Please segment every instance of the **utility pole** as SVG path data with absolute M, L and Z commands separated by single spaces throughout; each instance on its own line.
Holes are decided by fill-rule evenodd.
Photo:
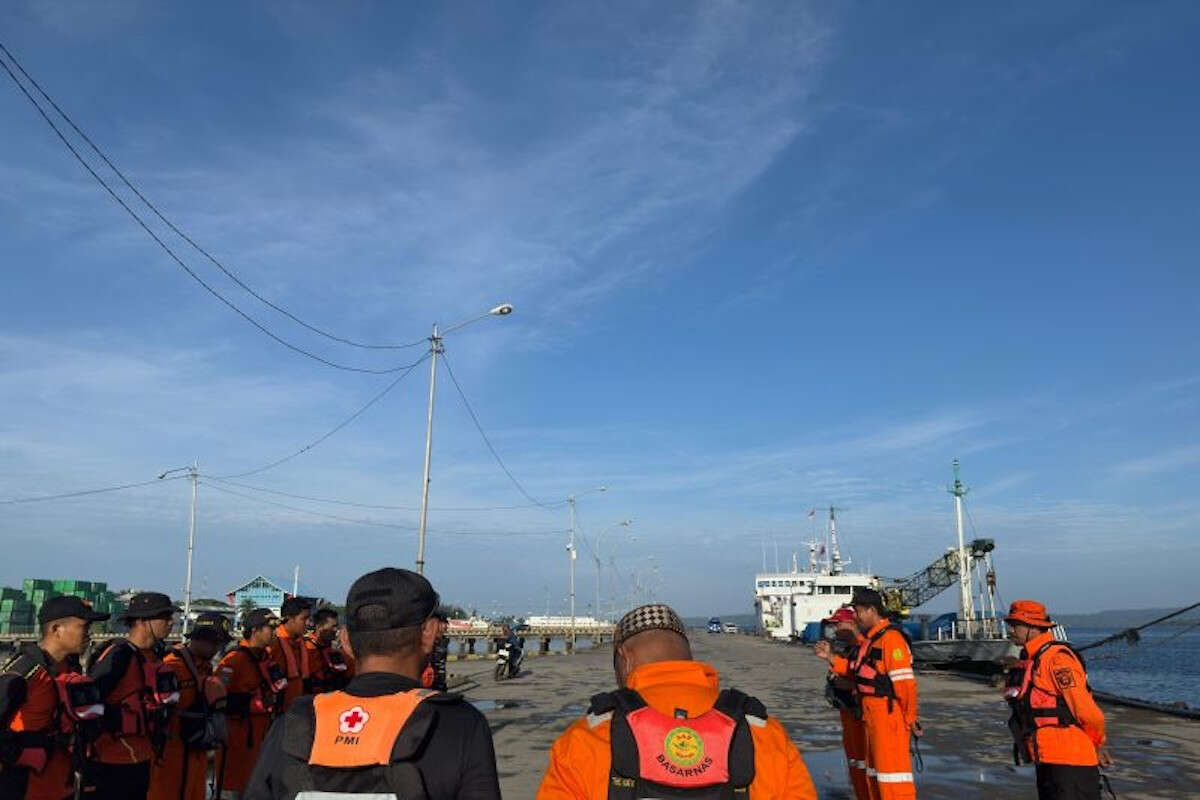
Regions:
M 189 631 L 192 593 L 193 561 L 196 521 L 197 489 L 199 475 L 198 466 L 198 458 L 192 465 L 165 471 L 157 476 L 160 481 L 174 472 L 187 472 L 191 485 L 191 498 L 189 530 L 186 559 L 184 614 L 181 629 L 182 633 Z
M 292 593 L 293 597 L 298 597 L 298 591 L 300 571 L 300 565 L 298 564 L 294 566 L 293 587 L 293 591 Z
M 959 472 L 959 459 L 953 459 L 953 466 L 954 483 L 947 491 L 955 497 L 956 526 L 958 539 L 959 561 L 960 610 L 965 626 L 966 635 L 969 639 L 970 622 L 975 618 L 973 599 L 971 593 L 971 574 L 965 542 L 963 518 L 963 497 L 970 490 L 961 483 Z
M 443 342 L 435 322 L 430 339 L 430 375 L 427 422 L 422 489 L 422 497 L 419 524 L 418 547 L 416 562 L 416 572 L 423 575 L 426 531 L 430 477 L 434 407 L 436 387 L 436 373 L 438 356 L 443 350 Z
M 576 509 L 575 505 L 576 499 L 575 495 L 569 495 L 568 500 L 570 522 L 569 526 L 570 536 L 567 549 L 569 558 L 569 599 L 570 629 L 568 643 L 568 652 L 573 653 L 575 649 L 576 639 L 576 619 L 575 572 L 576 552 L 575 547 Z

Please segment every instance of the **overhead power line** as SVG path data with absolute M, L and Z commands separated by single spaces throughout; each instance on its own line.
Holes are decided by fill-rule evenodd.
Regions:
M 281 345 L 301 355 L 335 369 L 370 374 L 387 374 L 407 369 L 407 364 L 392 367 L 375 369 L 344 364 L 327 359 L 285 339 L 271 330 L 218 291 L 188 265 L 113 188 L 92 166 L 82 155 L 13 71 L 6 60 L 0 58 L 0 64 L 17 87 L 33 106 L 75 158 L 92 177 L 180 268 L 209 293 L 264 334 Z M 0 51 L 40 90 L 38 86 L 4 45 L 0 42 Z M 233 278 L 238 284 L 249 290 L 240 280 Z M 56 105 L 47 97 L 48 101 L 57 109 Z M 421 343 L 418 341 L 404 347 Z M 71 121 L 63 114 L 64 120 Z
M 67 499 L 119 491 L 146 486 L 163 484 L 169 481 L 187 478 L 187 474 L 166 478 L 86 490 L 64 493 L 23 498 L 17 498 L 0 500 L 0 504 L 7 505 L 33 503 Z
M 207 475 L 207 479 L 248 490 L 284 497 L 301 500 L 374 510 L 408 511 L 415 512 L 420 510 L 419 506 L 409 506 L 362 503 L 293 493 L 256 486 Z M 442 507 L 430 508 L 431 511 L 449 512 L 484 512 L 528 509 L 538 507 L 535 503 L 515 505 L 480 507 Z M 560 501 L 559 505 L 565 505 L 565 501 Z
M 219 476 L 219 479 L 233 479 L 246 477 L 267 471 L 283 464 L 307 452 L 320 444 L 344 428 L 360 416 L 385 396 L 430 355 L 426 354 L 422 358 L 410 365 L 381 391 L 375 395 L 365 404 L 344 420 L 321 436 L 286 456 L 255 469 L 227 475 Z
M 303 508 L 239 492 L 210 483 L 204 483 L 210 489 L 251 501 L 321 518 L 349 523 L 414 532 L 418 530 L 417 526 L 348 517 Z M 501 531 L 426 529 L 430 533 L 436 533 L 442 535 L 469 536 L 542 536 L 561 535 L 564 531 L 553 530 L 545 531 Z
M 487 435 L 454 374 L 449 361 L 443 351 L 442 361 L 459 397 L 486 446 L 501 469 L 520 493 L 534 505 L 544 508 L 551 508 L 562 503 L 545 503 L 532 496 L 517 479 L 506 465 Z

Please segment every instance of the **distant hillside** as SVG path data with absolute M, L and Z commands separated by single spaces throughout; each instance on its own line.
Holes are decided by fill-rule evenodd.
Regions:
M 1088 614 L 1054 614 L 1056 620 L 1070 628 L 1074 627 L 1093 628 L 1125 628 L 1138 626 L 1178 610 L 1177 608 L 1123 609 L 1106 610 Z M 1200 622 L 1200 609 L 1193 610 L 1161 624 L 1168 625 L 1185 625 Z

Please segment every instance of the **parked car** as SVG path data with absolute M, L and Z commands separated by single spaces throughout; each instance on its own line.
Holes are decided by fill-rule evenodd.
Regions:
M 722 633 L 722 624 L 719 618 L 714 617 L 709 619 L 707 626 L 708 633 Z
M 723 623 L 723 632 L 727 634 L 735 634 L 739 633 L 739 629 L 737 625 L 733 623 Z

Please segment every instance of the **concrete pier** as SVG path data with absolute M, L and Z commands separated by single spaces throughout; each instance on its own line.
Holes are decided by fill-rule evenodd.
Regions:
M 504 798 L 532 799 L 546 766 L 549 746 L 570 722 L 582 715 L 589 696 L 613 687 L 610 647 L 592 651 L 583 650 L 570 657 L 530 659 L 518 679 L 493 683 L 490 662 L 460 662 L 451 669 L 474 680 L 463 689 L 485 711 L 493 730 Z M 976 798 L 1023 800 L 1035 795 L 1032 768 L 1012 766 L 1011 743 L 1005 724 L 1007 709 L 998 690 L 984 684 L 947 674 L 923 674 L 919 676 L 925 771 L 917 776 L 919 798 L 926 800 Z M 696 633 L 691 636 L 696 657 L 712 664 L 722 673 L 723 685 L 733 685 L 760 698 L 772 714 L 785 724 L 802 753 L 823 798 L 850 798 L 840 743 L 838 716 L 823 698 L 824 667 L 807 648 L 779 645 L 744 636 Z M 1200 723 L 1131 708 L 1105 705 L 1115 766 L 1108 772 L 1117 796 L 1123 799 L 1200 797 Z

